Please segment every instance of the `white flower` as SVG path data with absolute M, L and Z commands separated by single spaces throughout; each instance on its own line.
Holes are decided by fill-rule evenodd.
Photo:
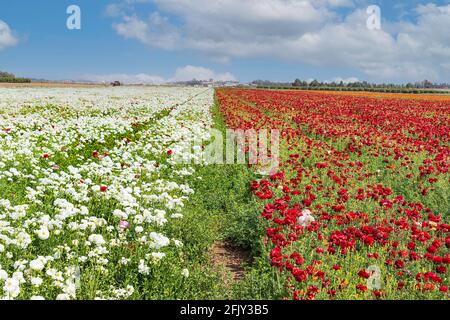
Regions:
M 29 299 L 32 300 L 45 300 L 45 298 L 41 296 L 33 296 Z
M 152 258 L 156 261 L 159 261 L 163 259 L 166 255 L 165 253 L 157 252 L 152 252 L 151 254 Z
M 159 249 L 169 245 L 170 243 L 170 239 L 161 234 L 153 232 L 151 232 L 150 235 L 149 235 L 152 241 L 152 242 L 150 245 L 151 248 Z
M 145 264 L 145 260 L 141 259 L 138 267 L 138 272 L 142 274 L 147 275 L 150 273 L 150 268 Z
M 36 259 L 31 261 L 30 261 L 29 265 L 31 269 L 35 271 L 39 271 L 43 270 L 45 266 L 41 259 Z
M 189 270 L 185 268 L 186 269 L 183 269 L 181 273 L 183 277 L 188 278 L 189 276 Z
M 307 209 L 303 210 L 301 214 L 302 214 L 297 220 L 297 224 L 303 227 L 308 227 L 311 223 L 315 221 L 315 219 L 312 215 L 311 211 Z
M 37 232 L 37 236 L 38 234 L 39 239 L 43 240 L 47 240 L 49 238 L 50 234 L 47 228 L 44 227 L 40 228 Z
M 8 274 L 5 270 L 1 269 L 0 270 L 0 280 L 4 281 L 5 280 L 8 278 Z
M 102 235 L 98 234 L 93 234 L 88 237 L 88 241 L 97 245 L 100 246 L 106 243 Z
M 58 297 L 57 295 L 56 300 L 70 300 L 70 296 L 68 294 L 62 293 L 64 294 L 58 294 Z
M 179 240 L 174 240 L 174 243 L 176 247 L 182 247 L 183 246 L 183 242 Z
M 38 277 L 31 277 L 30 280 L 31 284 L 36 287 L 39 287 L 43 282 L 42 278 Z
M 12 297 L 17 297 L 20 293 L 20 284 L 18 279 L 14 278 L 7 278 L 3 287 L 3 290 Z

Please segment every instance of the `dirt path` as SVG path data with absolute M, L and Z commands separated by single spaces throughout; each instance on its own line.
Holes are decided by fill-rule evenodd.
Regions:
M 226 287 L 230 287 L 234 283 L 243 279 L 245 275 L 245 266 L 251 264 L 251 256 L 249 251 L 244 249 L 235 247 L 228 243 L 218 242 L 211 249 L 211 262 L 215 270 L 220 273 L 223 279 L 224 283 Z

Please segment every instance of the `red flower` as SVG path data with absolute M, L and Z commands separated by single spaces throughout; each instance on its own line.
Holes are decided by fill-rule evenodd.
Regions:
M 380 291 L 374 291 L 373 294 L 377 299 L 381 298 L 381 297 L 383 293 Z
M 302 270 L 298 268 L 293 268 L 292 273 L 296 280 L 296 281 L 301 282 L 306 281 L 307 277 L 307 275 L 306 271 Z
M 395 263 L 396 268 L 400 269 L 404 268 L 405 263 L 403 262 L 405 261 L 400 260 L 396 260 Z
M 450 249 L 450 236 L 448 237 L 446 237 L 445 242 L 445 246 Z
M 367 286 L 360 284 L 359 283 L 356 287 L 356 289 L 364 293 L 365 292 L 366 292 L 368 288 L 367 287 Z
M 172 150 L 168 150 L 167 152 L 167 156 L 168 154 L 169 156 L 173 154 L 173 151 Z
M 44 153 L 43 156 L 44 159 L 48 159 L 49 158 L 49 154 L 48 153 Z
M 414 242 L 410 242 L 407 244 L 407 248 L 410 250 L 414 250 L 416 248 L 416 244 Z
M 436 268 L 436 272 L 440 274 L 444 274 L 448 271 L 447 270 L 445 266 L 437 266 Z
M 341 269 L 342 268 L 338 265 L 334 265 L 333 268 L 333 269 L 337 271 Z
M 108 188 L 107 186 L 100 186 L 100 192 L 106 192 Z
M 363 269 L 364 270 L 360 270 L 358 273 L 358 276 L 362 278 L 367 279 L 371 276 L 370 275 L 367 271 Z
M 370 236 L 368 236 L 364 238 L 364 244 L 368 246 L 369 246 L 373 245 L 374 242 L 374 238 Z
M 438 249 L 437 247 L 436 249 L 436 247 L 432 245 L 433 246 L 429 246 L 427 249 L 428 252 L 431 253 L 436 253 Z

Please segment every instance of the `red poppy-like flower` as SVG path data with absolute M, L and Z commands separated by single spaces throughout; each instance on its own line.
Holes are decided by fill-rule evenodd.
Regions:
M 446 237 L 445 242 L 445 246 L 450 249 L 450 236 L 448 237 Z
M 293 268 L 292 273 L 296 280 L 296 281 L 301 282 L 306 281 L 307 277 L 307 275 L 306 271 L 302 270 L 298 268 Z
M 364 293 L 365 292 L 366 292 L 368 288 L 367 287 L 367 286 L 361 284 L 357 284 L 359 285 L 356 285 L 356 289 Z
M 167 156 L 168 154 L 169 156 L 173 154 L 173 151 L 172 150 L 168 150 L 167 152 Z
M 360 270 L 358 273 L 358 276 L 362 278 L 367 279 L 371 276 L 370 275 L 367 271 L 363 269 L 364 270 Z
M 404 261 L 400 260 L 396 260 L 395 263 L 395 267 L 399 269 L 400 269 L 404 268 L 405 264 Z
M 384 294 L 380 291 L 374 291 L 373 294 L 377 299 L 382 298 L 380 297 Z
M 342 268 L 338 265 L 334 265 L 332 268 L 337 271 L 341 269 Z
M 416 248 L 416 244 L 414 242 L 410 242 L 407 244 L 407 248 L 410 250 L 414 250 Z
M 427 250 L 429 253 L 436 253 L 438 249 L 437 247 L 436 249 L 436 247 L 432 245 L 428 247 Z
M 368 236 L 364 238 L 364 244 L 368 246 L 369 246 L 373 245 L 374 241 L 375 241 L 373 237 L 369 236 Z
M 101 186 L 100 187 L 100 192 L 106 192 L 108 189 L 108 187 L 103 185 Z
M 326 168 L 329 166 L 325 163 L 316 163 L 316 168 Z
M 44 153 L 42 157 L 45 159 L 47 159 L 51 156 L 47 153 Z
M 447 270 L 445 266 L 437 266 L 436 268 L 436 272 L 440 274 L 444 274 L 448 271 Z

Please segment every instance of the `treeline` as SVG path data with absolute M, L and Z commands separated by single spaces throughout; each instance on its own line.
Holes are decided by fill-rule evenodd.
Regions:
M 425 80 L 421 82 L 402 84 L 394 84 L 390 83 L 376 84 L 365 81 L 361 82 L 320 82 L 316 80 L 310 81 L 304 81 L 297 79 L 292 83 L 284 83 L 259 80 L 253 81 L 251 84 L 259 88 L 272 89 L 287 89 L 310 90 L 323 90 L 346 91 L 364 91 L 375 92 L 398 93 L 415 93 L 419 94 L 428 93 L 436 93 L 436 90 L 449 89 L 450 91 L 450 84 L 444 83 L 438 84 Z
M 30 83 L 31 81 L 31 79 L 18 77 L 11 73 L 0 71 L 0 83 Z
M 301 87 L 322 87 L 345 88 L 383 88 L 406 89 L 450 89 L 450 84 L 444 83 L 434 83 L 430 81 L 426 80 L 419 82 L 402 84 L 386 83 L 376 84 L 365 81 L 347 82 L 339 81 L 341 82 L 320 82 L 316 80 L 310 82 L 302 81 L 297 79 L 290 85 Z
M 425 89 L 403 88 L 382 88 L 384 87 L 376 88 L 354 87 L 342 87 L 320 86 L 315 87 L 307 86 L 303 87 L 293 86 L 266 86 L 258 85 L 257 88 L 260 89 L 279 89 L 302 90 L 330 91 L 359 91 L 370 92 L 393 93 L 420 94 L 450 93 L 450 90 L 444 90 L 438 91 L 438 89 Z

